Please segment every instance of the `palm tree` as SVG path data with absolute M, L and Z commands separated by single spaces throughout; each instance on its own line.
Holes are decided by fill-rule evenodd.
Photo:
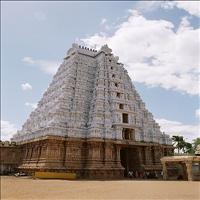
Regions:
M 178 155 L 180 151 L 181 150 L 184 148 L 186 142 L 185 141 L 183 137 L 184 136 L 174 136 L 176 135 L 172 136 L 172 138 L 173 144 L 178 151 Z
M 183 149 L 184 153 L 191 154 L 195 153 L 194 152 L 194 150 L 192 144 L 188 142 L 185 142 L 184 148 Z

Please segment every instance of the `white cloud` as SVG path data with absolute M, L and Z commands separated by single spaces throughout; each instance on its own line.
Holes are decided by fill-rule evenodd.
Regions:
M 21 60 L 24 62 L 30 65 L 34 66 L 38 66 L 40 70 L 47 74 L 54 75 L 56 72 L 60 64 L 60 62 L 56 61 L 40 60 L 34 59 L 31 57 L 25 57 Z
M 100 24 L 103 25 L 107 22 L 107 19 L 106 18 L 102 18 Z
M 174 2 L 176 7 L 182 9 L 183 9 L 192 15 L 194 15 L 200 17 L 200 2 L 198 1 L 176 1 Z
M 33 103 L 27 102 L 26 101 L 25 106 L 31 107 L 32 109 L 36 109 L 37 107 L 37 103 Z
M 173 121 L 165 119 L 156 119 L 156 120 L 159 124 L 161 126 L 161 130 L 168 134 L 172 136 L 173 135 L 177 135 L 184 136 L 184 138 L 191 142 L 192 140 L 198 138 L 196 137 L 200 137 L 200 124 L 193 125 L 189 124 L 184 124 L 180 122 L 176 121 Z
M 106 43 L 113 49 L 114 54 L 119 56 L 121 60 L 125 65 L 132 79 L 137 82 L 143 83 L 149 86 L 159 86 L 166 89 L 171 89 L 196 96 L 199 92 L 199 48 L 200 44 L 199 35 L 199 29 L 195 29 L 191 26 L 187 17 L 183 18 L 177 31 L 174 30 L 174 25 L 172 22 L 164 20 L 149 20 L 147 19 L 136 11 L 128 11 L 131 13 L 127 20 L 120 24 L 115 32 L 110 37 L 106 34 L 99 34 L 97 33 L 87 38 L 82 39 L 87 45 L 93 47 L 97 44 L 97 48 Z
M 25 91 L 32 90 L 32 86 L 28 83 L 23 83 L 25 84 L 21 84 L 22 91 L 23 90 Z
M 34 14 L 35 19 L 37 19 L 39 21 L 45 21 L 46 19 L 46 14 L 44 12 L 40 11 L 36 11 Z
M 187 12 L 191 15 L 199 17 L 200 15 L 200 2 L 198 1 L 140 1 L 136 3 L 136 9 L 140 10 L 141 11 L 147 12 L 155 10 L 159 8 L 168 9 L 172 9 L 176 7 L 176 8 L 185 10 Z
M 24 57 L 22 60 L 22 61 L 27 63 L 30 64 L 34 64 L 34 60 L 30 57 Z
M 200 120 L 200 109 L 197 109 L 195 113 L 197 118 Z
M 101 27 L 102 28 L 107 31 L 111 30 L 113 27 L 113 25 L 108 25 L 107 20 L 106 18 L 102 18 L 100 23 Z
M 13 135 L 14 134 L 17 132 L 17 128 L 16 128 L 15 124 L 13 124 L 8 121 L 1 120 L 1 139 L 2 141 L 9 140 L 10 140 L 10 139 Z

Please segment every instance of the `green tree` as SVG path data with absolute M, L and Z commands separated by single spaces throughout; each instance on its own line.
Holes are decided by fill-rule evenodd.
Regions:
M 194 149 L 192 144 L 188 142 L 185 142 L 183 149 L 183 152 L 186 153 L 190 154 L 194 154 Z
M 197 146 L 198 145 L 200 145 L 200 138 L 199 137 L 193 140 L 193 149 L 195 153 Z
M 172 135 L 172 139 L 173 143 L 172 143 L 176 150 L 177 149 L 178 150 L 178 154 L 180 154 L 180 150 L 183 150 L 186 142 L 185 141 L 183 137 L 184 136 L 178 136 L 174 135 L 173 137 Z

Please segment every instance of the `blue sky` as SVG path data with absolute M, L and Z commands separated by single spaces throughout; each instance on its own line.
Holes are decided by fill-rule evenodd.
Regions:
M 181 134 L 190 140 L 199 136 L 199 23 L 199 4 L 195 2 L 177 2 L 172 2 L 1 2 L 1 109 L 1 132 L 3 140 L 8 139 L 21 127 L 51 81 L 52 77 L 72 43 L 76 42 L 98 48 L 105 43 L 109 45 L 124 64 L 147 107 L 153 114 L 156 120 L 160 123 L 162 130 L 170 134 Z

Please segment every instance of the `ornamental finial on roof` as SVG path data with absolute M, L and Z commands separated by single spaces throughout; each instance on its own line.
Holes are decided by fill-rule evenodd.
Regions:
M 104 51 L 106 53 L 111 53 L 112 51 L 113 50 L 109 48 L 107 44 L 105 46 L 104 44 L 101 48 L 101 51 Z

